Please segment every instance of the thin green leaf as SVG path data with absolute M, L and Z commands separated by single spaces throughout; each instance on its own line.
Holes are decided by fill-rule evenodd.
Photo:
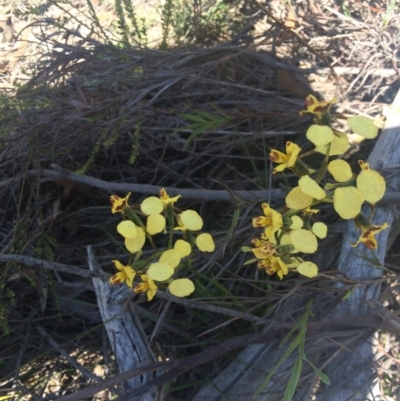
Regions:
M 279 367 L 293 352 L 297 347 L 299 344 L 300 338 L 301 337 L 297 336 L 290 345 L 286 351 L 283 355 L 275 365 L 271 371 L 264 380 L 257 390 L 253 397 L 254 398 L 258 396 L 263 390 L 266 386 L 275 372 Z
M 293 369 L 293 370 L 284 394 L 283 401 L 291 401 L 295 393 L 302 369 L 302 359 L 298 358 L 295 363 Z
M 329 377 L 320 370 L 312 363 L 308 359 L 304 354 L 303 356 L 303 360 L 307 362 L 312 368 L 317 375 L 321 380 L 324 383 L 328 385 L 330 385 L 330 381 Z

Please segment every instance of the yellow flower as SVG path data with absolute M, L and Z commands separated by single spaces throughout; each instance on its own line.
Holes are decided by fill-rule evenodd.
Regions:
M 321 119 L 324 112 L 328 111 L 332 104 L 336 103 L 339 100 L 336 98 L 334 98 L 329 101 L 318 101 L 316 97 L 312 95 L 310 95 L 306 97 L 305 102 L 307 109 L 308 110 L 302 110 L 300 113 L 301 116 L 307 113 L 311 113 L 315 115 L 320 119 Z
M 112 262 L 113 262 L 115 266 L 119 271 L 119 272 L 109 278 L 109 282 L 114 285 L 117 284 L 121 284 L 119 283 L 125 282 L 129 288 L 132 288 L 134 278 L 136 274 L 136 273 L 132 268 L 131 266 L 127 266 L 123 265 L 117 260 L 113 260 Z
M 124 208 L 124 207 L 128 206 L 128 200 L 131 195 L 130 191 L 127 196 L 124 198 L 122 198 L 116 195 L 111 195 L 110 198 L 111 206 L 112 204 L 111 210 L 113 214 L 118 212 L 122 212 Z
M 158 288 L 154 282 L 151 278 L 144 274 L 140 276 L 143 282 L 139 284 L 134 288 L 134 292 L 137 294 L 146 292 L 148 301 L 151 301 L 154 297 L 156 293 Z
M 212 236 L 208 233 L 203 233 L 199 235 L 198 235 L 195 241 L 196 244 L 200 251 L 205 252 L 214 252 L 215 248 L 215 244 L 213 239 Z
M 271 208 L 267 203 L 263 203 L 262 208 L 265 216 L 260 216 L 253 218 L 252 222 L 253 226 L 257 228 L 262 227 L 266 227 L 264 232 L 266 239 L 270 239 L 274 233 L 280 229 L 283 225 L 282 215 L 278 212 Z
M 177 297 L 185 297 L 190 295 L 195 289 L 194 285 L 192 281 L 186 278 L 182 278 L 180 279 L 174 280 L 169 284 L 168 288 L 169 292 Z
M 164 188 L 162 188 L 159 192 L 159 196 L 163 204 L 164 208 L 171 204 L 172 205 L 176 202 L 177 202 L 181 195 L 176 196 L 172 198 L 169 197 L 169 196 Z
M 255 247 L 256 248 L 251 248 L 251 252 L 255 255 L 256 258 L 261 260 L 264 259 L 270 258 L 270 257 L 275 255 L 276 251 L 276 245 L 271 242 L 265 240 L 261 240 L 257 238 L 254 238 L 251 242 Z
M 280 257 L 276 257 L 272 256 L 269 258 L 264 259 L 260 261 L 259 260 L 258 267 L 261 269 L 265 269 L 268 275 L 272 275 L 276 272 L 278 276 L 281 280 L 282 279 L 284 275 L 288 274 L 289 268 L 288 270 L 288 266 L 284 263 Z
M 361 225 L 361 234 L 358 240 L 358 241 L 350 246 L 355 247 L 361 242 L 369 249 L 374 250 L 372 249 L 377 249 L 377 242 L 374 236 L 383 230 L 389 227 L 390 226 L 386 223 L 385 223 L 380 226 L 378 226 L 371 224 Z M 356 223 L 357 225 L 357 220 Z
M 293 168 L 296 162 L 301 149 L 298 145 L 290 141 L 286 142 L 286 154 L 274 149 L 271 150 L 269 157 L 271 161 L 280 164 L 273 170 L 273 174 L 280 172 L 287 168 Z

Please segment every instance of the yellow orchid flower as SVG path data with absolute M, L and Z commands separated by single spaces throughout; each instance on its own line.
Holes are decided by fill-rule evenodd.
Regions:
M 361 234 L 359 238 L 356 242 L 351 245 L 352 247 L 356 247 L 358 244 L 362 242 L 369 250 L 377 249 L 377 242 L 374 236 L 383 230 L 389 227 L 388 223 L 384 223 L 380 226 L 379 226 L 371 224 L 361 225 Z M 358 223 L 356 218 L 356 224 Z
M 251 248 L 251 252 L 255 255 L 256 258 L 261 260 L 264 259 L 270 258 L 270 257 L 275 255 L 276 251 L 276 245 L 271 242 L 264 240 L 256 238 L 254 238 L 251 242 L 255 247 L 256 248 Z
M 332 104 L 336 103 L 339 100 L 336 98 L 334 98 L 329 101 L 318 101 L 316 97 L 312 95 L 310 95 L 306 97 L 305 102 L 307 110 L 302 110 L 299 114 L 301 116 L 307 113 L 310 113 L 316 115 L 320 120 L 322 117 L 323 113 L 329 110 Z
M 280 257 L 276 257 L 272 256 L 270 257 L 259 261 L 258 266 L 261 269 L 265 269 L 268 275 L 272 275 L 276 272 L 278 276 L 281 280 L 282 279 L 284 275 L 288 274 L 289 269 L 287 265 L 284 263 Z
M 287 168 L 293 168 L 298 158 L 301 148 L 297 145 L 290 141 L 286 141 L 286 154 L 274 149 L 271 150 L 269 157 L 272 162 L 280 164 L 273 170 L 273 174 L 280 172 Z
M 109 282 L 114 285 L 119 284 L 125 282 L 129 288 L 132 288 L 134 278 L 135 278 L 136 273 L 132 268 L 131 266 L 126 266 L 121 263 L 117 260 L 113 260 L 112 262 L 113 262 L 115 266 L 119 271 L 119 272 L 109 278 Z
M 266 203 L 262 203 L 262 208 L 265 216 L 260 216 L 253 218 L 252 223 L 254 228 L 266 227 L 264 232 L 266 239 L 270 239 L 274 233 L 280 229 L 283 225 L 282 215 L 278 212 L 273 209 Z
M 118 212 L 122 212 L 124 208 L 124 207 L 128 206 L 128 200 L 131 195 L 131 192 L 129 192 L 126 197 L 122 198 L 117 195 L 111 195 L 110 197 L 111 207 L 111 211 L 113 214 Z
M 147 300 L 150 301 L 153 299 L 158 289 L 157 285 L 154 282 L 151 278 L 144 274 L 140 276 L 143 282 L 139 284 L 134 288 L 134 292 L 137 294 L 146 292 L 147 294 Z

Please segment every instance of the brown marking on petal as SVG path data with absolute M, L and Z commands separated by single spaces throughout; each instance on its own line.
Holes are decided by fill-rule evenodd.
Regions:
M 277 151 L 271 150 L 270 154 L 269 155 L 269 159 L 274 162 L 278 159 L 279 159 L 279 155 L 275 152 Z
M 253 228 L 254 227 L 263 227 L 262 223 L 260 222 L 263 220 L 263 216 L 258 216 L 260 217 L 256 217 L 252 219 Z
M 118 277 L 120 277 L 117 272 L 117 274 L 114 275 L 109 278 L 109 282 L 113 285 L 119 284 L 122 283 L 122 279 L 121 281 Z
M 313 112 L 322 112 L 326 111 L 329 107 L 329 105 L 320 105 L 316 106 L 313 110 Z
M 308 107 L 314 104 L 314 100 L 313 99 L 310 95 L 306 97 L 305 100 L 305 105 Z
M 373 241 L 369 240 L 368 240 L 364 242 L 364 244 L 368 249 L 372 250 L 377 249 L 377 247 Z

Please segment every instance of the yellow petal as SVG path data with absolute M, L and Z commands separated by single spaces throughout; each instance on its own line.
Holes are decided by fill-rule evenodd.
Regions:
M 150 235 L 154 235 L 163 231 L 165 227 L 166 223 L 166 221 L 163 215 L 159 214 L 152 214 L 147 217 L 146 229 L 147 231 Z
M 140 207 L 142 212 L 146 215 L 156 214 L 160 214 L 163 210 L 164 209 L 162 200 L 157 197 L 152 196 L 147 198 L 141 203 Z
M 194 292 L 195 288 L 193 283 L 191 280 L 184 278 L 180 279 L 179 279 L 172 281 L 172 282 L 168 287 L 169 292 L 174 295 L 178 297 L 183 297 L 188 296 L 192 293 Z
M 317 250 L 318 246 L 317 240 L 314 234 L 308 230 L 302 229 L 296 229 L 298 230 L 293 230 L 289 232 L 290 238 L 292 243 L 298 251 L 305 253 L 313 253 Z
M 330 144 L 334 139 L 334 134 L 331 128 L 327 126 L 317 125 L 311 125 L 307 131 L 306 135 L 309 140 L 316 146 L 324 146 Z
M 125 238 L 127 238 L 132 239 L 136 237 L 138 230 L 137 232 L 137 227 L 133 222 L 129 220 L 127 220 L 120 222 L 117 226 L 117 230 L 119 234 L 120 234 Z
M 294 166 L 300 152 L 301 152 L 301 148 L 296 144 L 290 141 L 289 140 L 286 144 L 286 151 L 289 156 L 289 161 L 288 159 L 287 165 L 288 167 L 292 167 Z
M 201 233 L 196 239 L 196 244 L 200 251 L 205 252 L 213 252 L 215 249 L 215 244 L 211 235 L 207 233 Z
M 117 260 L 112 260 L 112 261 L 117 269 L 120 271 L 123 271 L 125 266 L 120 262 Z
M 358 189 L 354 187 L 346 187 L 342 188 L 338 188 L 335 190 L 333 199 L 334 201 L 334 208 L 341 218 L 346 219 L 350 219 L 354 218 L 359 214 L 361 210 L 361 206 L 364 201 L 364 199 L 362 195 Z
M 370 118 L 362 116 L 354 116 L 356 117 L 351 117 L 347 119 L 349 125 L 352 130 L 357 134 L 365 138 L 370 139 L 375 138 L 378 134 L 378 128 Z
M 339 133 L 337 132 L 332 142 L 331 143 L 330 148 L 329 155 L 332 156 L 340 155 L 347 151 L 349 145 L 347 135 L 343 133 Z M 329 144 L 324 146 L 317 146 L 315 149 L 316 151 L 325 155 L 326 155 Z
M 312 231 L 318 238 L 322 239 L 326 238 L 327 234 L 327 229 L 328 231 L 327 225 L 321 222 L 315 222 L 312 227 Z
M 291 218 L 292 224 L 290 225 L 290 229 L 298 229 L 302 228 L 304 223 L 302 219 L 298 216 L 292 216 Z
M 125 239 L 125 246 L 129 252 L 133 254 L 137 252 L 142 249 L 145 243 L 145 234 L 144 230 L 140 227 L 137 227 L 137 233 L 136 237 L 132 239 L 126 238 Z
M 316 199 L 321 200 L 325 198 L 326 194 L 324 190 L 317 184 L 315 180 L 312 179 L 308 176 L 304 176 L 300 178 L 299 182 L 299 186 L 302 192 L 307 195 L 311 196 Z
M 190 254 L 192 250 L 191 245 L 186 241 L 180 239 L 175 242 L 174 249 L 178 250 L 180 254 L 181 258 L 183 258 L 189 255 L 191 255 Z
M 351 168 L 351 166 L 345 161 L 341 159 L 331 161 L 328 165 L 328 170 L 336 181 L 339 182 L 345 182 L 351 179 L 353 175 Z
M 386 183 L 383 177 L 377 172 L 373 170 L 367 169 L 363 169 L 357 178 L 357 188 L 360 192 L 366 201 L 373 205 L 377 203 L 384 196 L 386 188 Z
M 287 163 L 288 159 L 289 161 L 289 156 L 277 150 L 273 149 L 270 152 L 269 156 L 270 160 L 276 163 Z
M 164 281 L 169 279 L 174 273 L 174 268 L 168 264 L 160 262 L 156 262 L 156 263 L 151 264 L 147 271 L 147 275 L 153 280 L 158 281 Z
M 127 278 L 126 279 L 126 283 L 129 288 L 132 288 L 134 277 L 135 279 L 136 272 L 129 266 L 128 265 L 125 269 L 125 273 Z
M 312 278 L 317 276 L 318 274 L 318 266 L 311 262 L 307 261 L 302 263 L 297 266 L 297 271 L 301 274 L 307 277 Z
M 192 231 L 197 231 L 202 229 L 203 225 L 203 221 L 201 217 L 196 211 L 192 210 L 186 210 L 180 214 L 180 219 L 183 225 L 188 229 Z
M 179 251 L 175 249 L 171 249 L 164 251 L 160 257 L 159 262 L 167 264 L 173 268 L 175 269 L 179 264 L 181 260 L 181 256 Z
M 308 207 L 312 204 L 313 200 L 313 197 L 306 194 L 302 192 L 301 188 L 298 186 L 292 189 L 286 197 L 286 204 L 288 208 L 293 209 L 297 209 L 299 210 L 304 209 Z

